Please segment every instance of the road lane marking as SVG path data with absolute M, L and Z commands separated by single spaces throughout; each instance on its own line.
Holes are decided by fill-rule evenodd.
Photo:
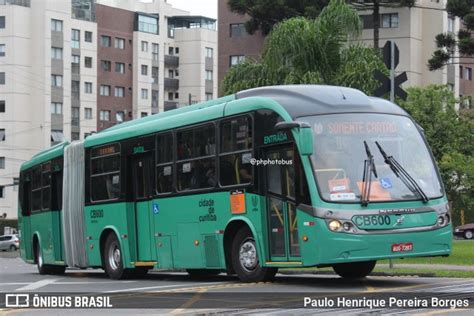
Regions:
M 138 291 L 155 289 L 160 290 L 158 289 L 173 288 L 180 288 L 180 284 L 175 284 L 171 285 L 167 285 L 155 286 L 136 288 L 130 288 L 117 290 L 107 291 L 101 292 L 104 293 L 114 293 L 131 292 Z M 214 282 L 212 283 L 199 283 L 195 284 L 193 283 L 183 284 L 183 286 L 194 285 L 192 286 L 211 285 L 224 284 L 227 282 Z
M 35 290 L 48 285 L 51 284 L 52 284 L 58 279 L 44 279 L 46 280 L 42 280 L 38 281 L 17 289 L 14 291 L 30 291 Z
M 203 293 L 207 291 L 208 290 L 203 288 L 199 290 L 198 290 L 196 294 L 190 299 L 183 304 L 178 308 L 174 310 L 169 313 L 171 315 L 178 315 L 183 313 L 185 309 L 190 307 L 191 306 L 200 299 Z

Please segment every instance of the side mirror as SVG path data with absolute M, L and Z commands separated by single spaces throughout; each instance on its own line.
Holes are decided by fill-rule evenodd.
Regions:
M 290 130 L 288 129 L 298 128 L 298 139 L 297 139 L 299 150 L 302 155 L 313 155 L 313 135 L 311 127 L 308 123 L 305 122 L 293 121 L 291 122 L 280 122 L 275 125 L 275 129 L 279 131 Z

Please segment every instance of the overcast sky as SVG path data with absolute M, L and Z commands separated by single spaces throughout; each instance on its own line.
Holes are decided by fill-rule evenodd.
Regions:
M 168 0 L 167 2 L 171 4 L 173 7 L 191 12 L 192 15 L 201 15 L 213 18 L 217 18 L 217 0 Z

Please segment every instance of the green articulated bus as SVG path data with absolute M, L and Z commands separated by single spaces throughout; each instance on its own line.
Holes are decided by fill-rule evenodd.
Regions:
M 192 276 L 205 276 L 225 272 L 237 275 L 242 281 L 253 282 L 272 279 L 279 268 L 331 267 L 342 277 L 359 278 L 370 274 L 379 259 L 425 256 L 449 256 L 451 249 L 452 230 L 448 202 L 432 155 L 419 126 L 398 106 L 383 99 L 369 97 L 357 90 L 336 86 L 295 85 L 255 88 L 214 100 L 188 106 L 120 124 L 79 141 L 59 144 L 36 155 L 21 167 L 19 195 L 19 220 L 22 258 L 28 263 L 37 264 L 39 273 L 61 274 L 68 268 L 102 268 L 112 280 L 145 273 L 150 269 L 187 270 Z

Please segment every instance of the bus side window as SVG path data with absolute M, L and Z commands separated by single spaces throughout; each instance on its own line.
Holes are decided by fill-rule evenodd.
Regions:
M 30 214 L 30 203 L 31 185 L 31 181 L 27 175 L 25 174 L 27 173 L 22 173 L 20 177 L 20 181 L 19 196 L 21 211 L 23 216 L 29 216 Z
M 120 149 L 119 144 L 115 144 L 93 149 L 92 155 L 96 157 L 91 157 L 90 170 L 90 193 L 92 201 L 101 201 L 117 199 L 120 197 L 121 190 L 120 171 L 121 167 L 120 158 Z
M 41 193 L 42 189 L 41 182 L 41 177 L 42 173 L 41 170 L 41 166 L 36 166 L 32 171 L 32 186 L 31 191 L 32 205 L 31 211 L 33 212 L 37 212 L 41 210 L 41 206 L 42 202 Z
M 51 202 L 51 163 L 49 162 L 42 165 L 42 210 L 50 210 Z
M 216 147 L 215 128 L 214 124 L 208 124 L 177 132 L 177 160 L 177 190 L 180 191 L 209 188 L 215 187 L 216 183 L 215 160 Z
M 156 174 L 157 178 L 156 185 L 156 190 L 159 194 L 172 192 L 173 186 L 173 136 L 171 132 L 166 132 L 157 135 L 156 155 Z
M 222 121 L 221 126 L 221 144 L 219 160 L 220 174 L 220 185 L 225 186 L 247 184 L 252 182 L 253 174 L 253 169 L 251 164 L 253 143 L 252 142 L 252 118 L 248 115 L 241 116 Z

